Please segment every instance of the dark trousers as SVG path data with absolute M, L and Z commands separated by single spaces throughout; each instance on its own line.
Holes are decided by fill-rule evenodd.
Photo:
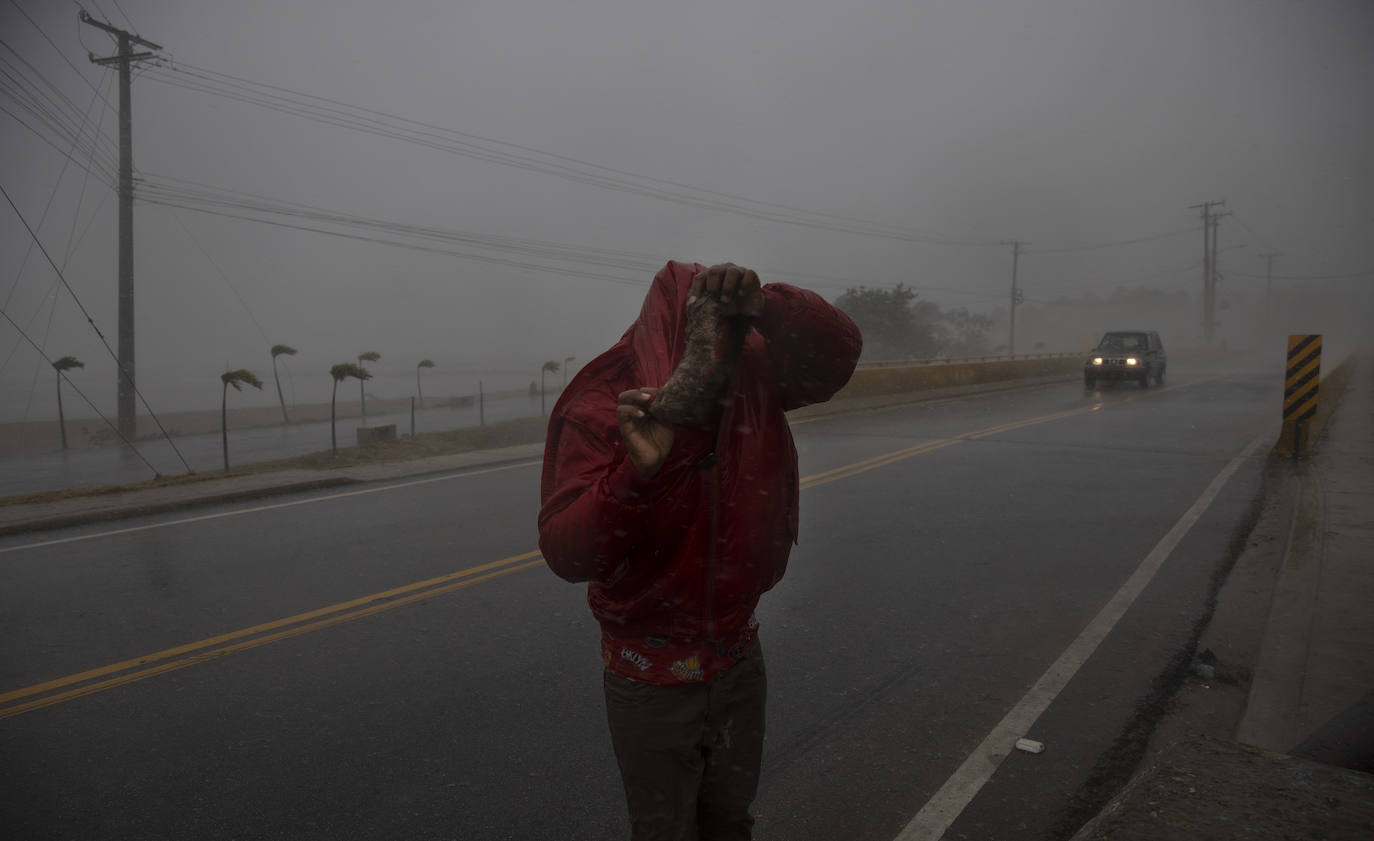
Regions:
M 753 819 L 748 810 L 757 792 L 765 724 L 766 675 L 762 650 L 756 642 L 747 657 L 709 683 L 666 686 L 639 683 L 605 672 L 604 686 L 611 736 L 626 792 L 633 841 L 744 841 L 752 838 Z

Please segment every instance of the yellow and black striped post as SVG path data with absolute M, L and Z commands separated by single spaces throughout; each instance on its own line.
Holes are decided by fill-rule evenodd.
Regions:
M 1296 458 L 1306 454 L 1309 448 L 1302 436 L 1303 425 L 1316 414 L 1318 403 L 1322 338 L 1320 334 L 1289 335 L 1283 409 L 1283 427 L 1276 450 Z

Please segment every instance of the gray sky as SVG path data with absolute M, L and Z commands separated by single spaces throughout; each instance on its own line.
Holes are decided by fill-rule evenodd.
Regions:
M 370 391 L 389 397 L 409 394 L 416 360 L 431 357 L 436 394 L 521 385 L 535 377 L 542 359 L 590 358 L 617 338 L 636 313 L 653 263 L 672 258 L 751 265 L 770 278 L 811 286 L 832 299 L 850 284 L 915 286 L 938 304 L 987 311 L 1005 301 L 1012 238 L 1044 251 L 1175 234 L 1132 245 L 1024 256 L 1021 283 L 1032 301 L 1141 284 L 1193 290 L 1200 284 L 1198 202 L 1225 198 L 1235 214 L 1222 223 L 1223 270 L 1236 290 L 1262 288 L 1260 251 L 1282 251 L 1275 272 L 1309 277 L 1374 271 L 1367 233 L 1374 221 L 1374 5 L 1364 2 L 1053 0 L 930 2 L 393 2 L 91 0 L 88 11 L 162 45 L 174 68 L 145 68 L 133 84 L 135 167 L 146 183 L 185 179 L 228 191 L 394 223 L 523 240 L 510 249 L 445 243 L 439 247 L 551 268 L 553 272 L 445 256 L 140 203 L 136 208 L 139 383 L 157 409 L 214 406 L 225 364 L 271 375 L 267 346 L 286 341 L 302 352 L 289 362 L 297 401 L 328 399 L 327 367 L 370 349 L 382 353 Z M 0 181 L 32 225 L 53 198 L 40 238 L 60 263 L 78 235 L 65 275 L 113 346 L 115 342 L 115 198 L 111 184 L 66 163 L 70 148 L 9 93 L 50 83 L 102 126 L 101 156 L 113 160 L 116 117 L 89 86 L 114 103 L 111 72 L 89 64 L 85 53 L 112 54 L 111 38 L 79 23 L 71 0 L 0 0 L 0 66 L 13 78 L 0 83 Z M 36 250 L 23 265 L 29 237 L 7 204 L 0 204 L 0 300 L 53 357 L 74 353 L 88 364 L 75 378 L 103 408 L 114 405 L 114 365 L 65 291 L 51 307 L 55 275 Z M 304 119 L 175 84 L 200 84 L 203 69 L 498 141 L 483 148 L 522 156 L 519 168 Z M 826 225 L 908 233 L 908 239 L 857 235 L 622 192 L 531 170 L 531 150 L 676 183 L 660 190 Z M 0 330 L 0 422 L 53 416 L 52 372 L 7 323 Z M 616 268 L 531 252 L 550 243 L 581 246 Z M 1374 274 L 1358 280 L 1311 281 L 1313 289 L 1368 290 Z M 272 402 L 267 393 L 242 396 L 241 405 Z M 60 148 L 42 142 L 14 118 L 34 126 Z

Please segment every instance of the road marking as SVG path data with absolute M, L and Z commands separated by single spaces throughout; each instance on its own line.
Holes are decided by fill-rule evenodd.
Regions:
M 1061 386 L 1065 382 L 1076 380 L 1076 375 L 1072 378 L 1066 377 L 1061 381 L 977 392 L 932 399 L 914 399 L 903 402 L 873 407 L 826 413 L 789 421 L 789 426 L 794 427 L 834 418 L 859 416 L 918 406 L 933 406 L 978 399 L 1006 396 L 1008 392 L 1033 391 Z
M 0 706 L 0 720 L 194 665 L 233 653 L 342 623 L 457 590 L 543 564 L 541 553 L 536 550 L 299 614 L 0 694 L 0 704 L 37 695 L 44 697 L 11 706 Z M 934 450 L 1012 430 L 1098 410 L 1101 403 L 1003 424 L 906 448 L 802 478 L 798 487 L 806 489 L 873 470 Z M 535 461 L 453 474 L 210 515 L 14 547 L 0 552 L 39 547 L 318 502 L 502 471 L 539 463 Z M 1117 401 L 1115 405 L 1146 397 L 1148 393 Z M 46 694 L 70 685 L 76 688 L 54 694 Z
M 149 663 L 159 663 L 151 667 L 134 671 L 22 703 L 0 708 L 0 720 L 201 663 L 223 656 L 333 626 L 462 589 L 545 564 L 539 552 L 532 552 L 415 584 L 227 634 L 11 692 L 0 697 L 0 703 L 49 691 Z M 401 597 L 377 603 L 379 597 L 409 592 Z M 291 626 L 263 636 L 252 636 L 282 626 Z M 483 570 L 492 570 L 463 580 L 453 580 Z M 179 659 L 167 659 L 188 652 L 196 652 Z M 367 605 L 341 613 L 348 606 Z M 220 642 L 231 642 L 238 639 L 242 641 L 216 647 Z M 316 621 L 296 624 L 321 615 Z M 535 560 L 518 563 L 533 556 Z M 439 582 L 443 586 L 426 586 Z
M 1017 739 L 1025 735 L 1117 624 L 1161 568 L 1164 562 L 1210 506 L 1233 475 L 1272 434 L 1263 433 L 1252 441 L 1220 471 L 1201 495 L 1147 555 L 1128 579 L 1077 637 L 985 738 L 956 771 L 896 837 L 895 841 L 938 841 L 983 787 L 1013 749 Z
M 482 475 L 541 464 L 541 459 L 477 470 L 452 473 L 404 482 L 366 488 L 314 497 L 168 521 L 7 547 L 0 547 L 0 554 L 144 531 L 191 523 L 213 520 L 363 495 L 378 493 L 437 482 Z
M 800 480 L 800 489 L 807 489 L 841 479 L 848 478 L 916 456 L 971 440 L 976 440 L 1018 429 L 1099 411 L 1106 405 L 1120 405 L 1178 388 L 1188 387 L 1182 384 L 1158 389 L 1118 400 L 1110 404 L 1100 401 L 1088 406 L 1047 414 L 927 442 L 807 476 Z M 1189 384 L 1195 385 L 1212 381 L 1208 379 Z
M 395 598 L 539 556 L 539 551 L 533 551 L 418 582 L 220 635 L 46 682 L 0 694 L 0 704 L 74 684 L 207 648 L 339 612 Z

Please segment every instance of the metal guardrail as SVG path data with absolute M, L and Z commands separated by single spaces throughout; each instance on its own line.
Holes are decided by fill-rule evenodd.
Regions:
M 999 361 L 1083 357 L 1087 352 L 1060 352 L 1058 353 L 1012 354 L 1000 354 L 977 356 L 924 358 L 893 360 L 876 360 L 860 361 L 856 367 L 862 369 L 870 369 L 904 367 L 914 367 L 955 363 L 975 363 Z

